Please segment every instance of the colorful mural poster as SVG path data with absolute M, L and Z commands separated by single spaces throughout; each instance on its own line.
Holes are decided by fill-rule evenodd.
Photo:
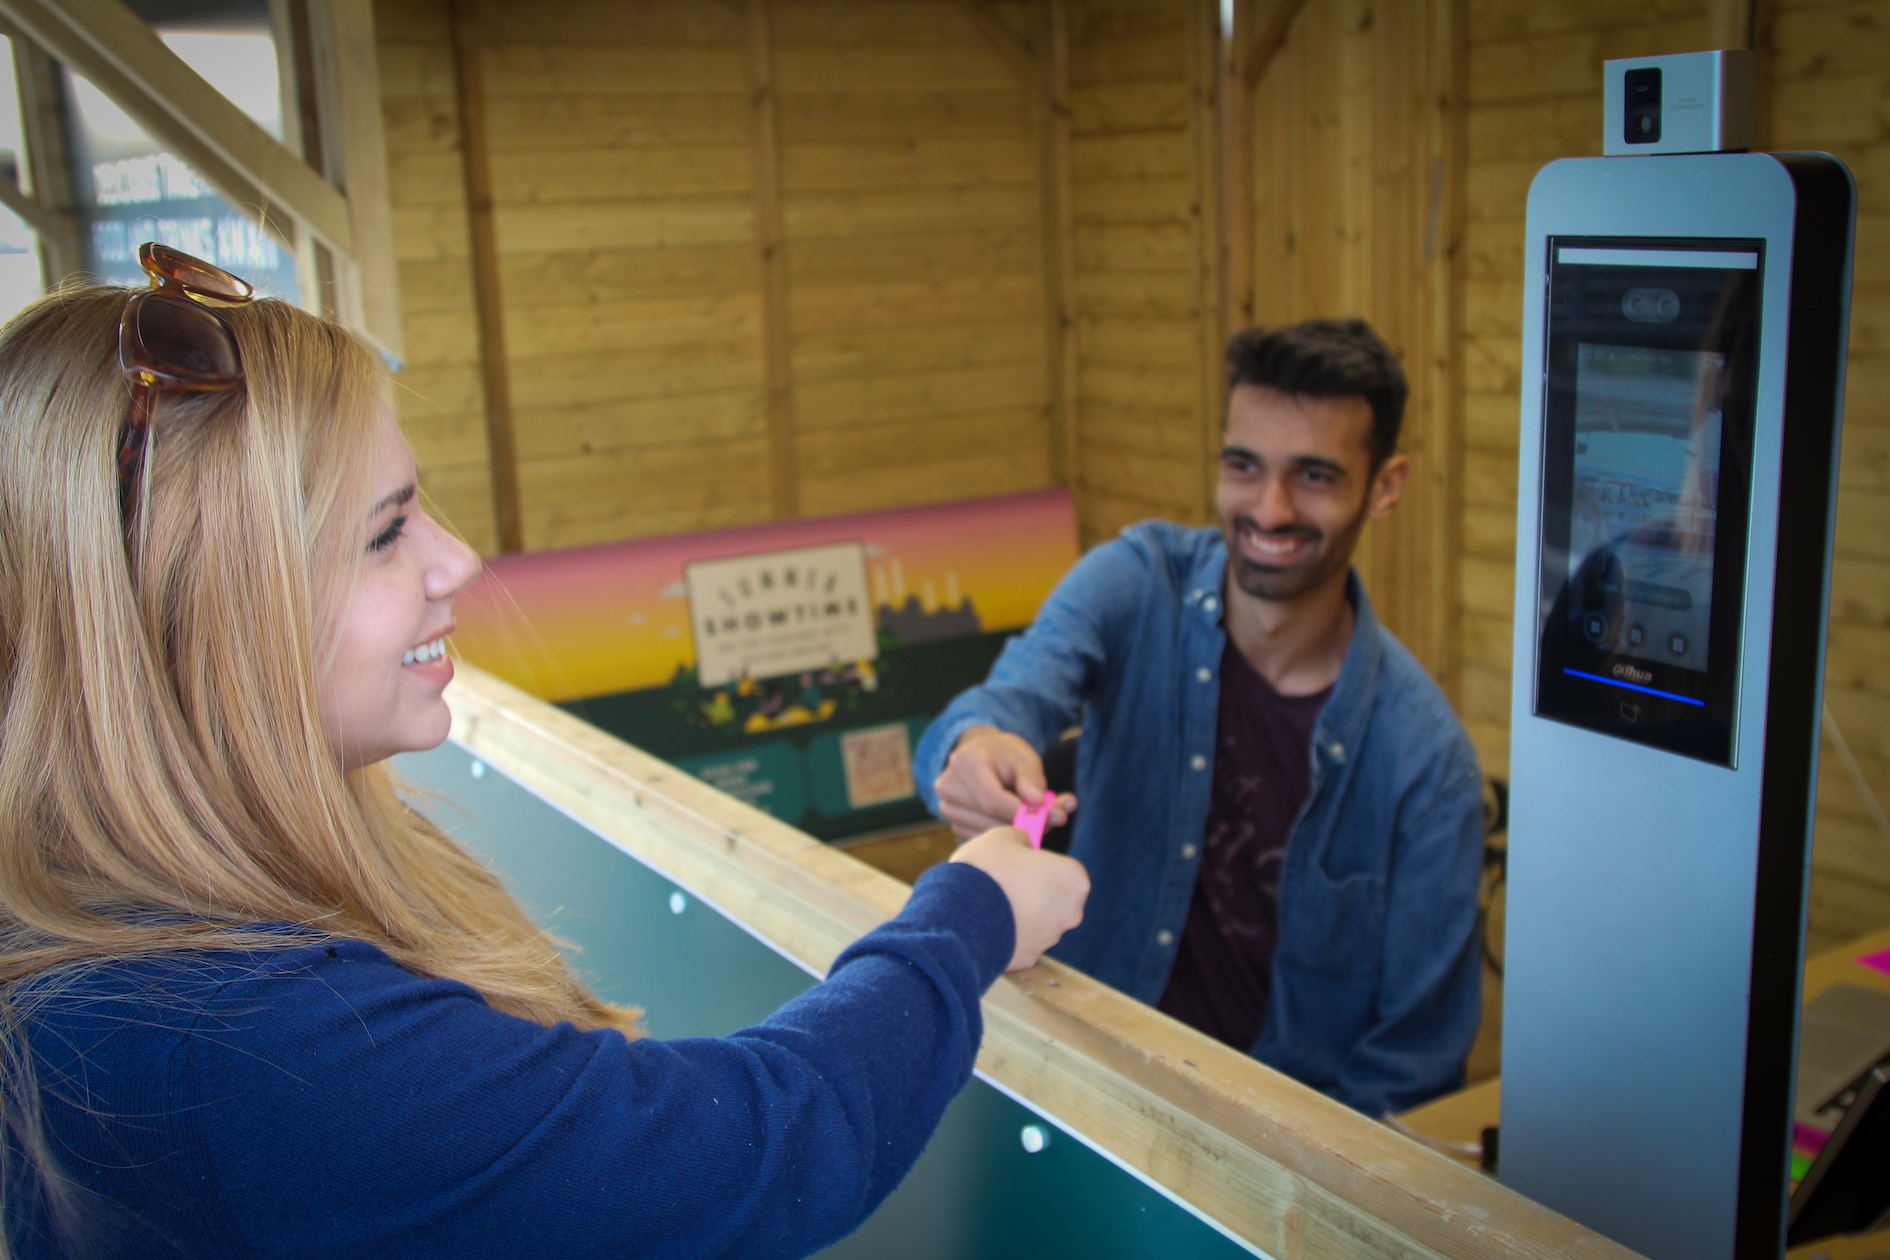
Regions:
M 1080 552 L 1068 491 L 1058 490 L 496 557 L 479 583 L 458 600 L 457 655 L 822 838 L 841 839 L 925 821 L 912 776 L 911 753 L 929 722 L 958 691 L 981 680 L 1007 638 L 1025 626 Z

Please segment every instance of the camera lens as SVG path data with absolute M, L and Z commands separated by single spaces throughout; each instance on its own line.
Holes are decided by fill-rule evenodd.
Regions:
M 1630 144 L 1650 144 L 1659 142 L 1661 130 L 1661 70 L 1655 66 L 1625 71 L 1624 76 L 1624 114 L 1622 120 L 1624 140 Z

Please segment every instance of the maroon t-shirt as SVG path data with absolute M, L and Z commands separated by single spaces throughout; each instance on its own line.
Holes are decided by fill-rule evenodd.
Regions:
M 1271 965 L 1277 941 L 1279 887 L 1288 833 L 1310 789 L 1310 740 L 1315 721 L 1332 688 L 1308 696 L 1282 697 L 1244 658 L 1230 639 L 1223 651 L 1211 795 L 1199 871 L 1173 971 L 1159 1002 L 1160 1010 L 1246 1053 L 1258 1038 L 1270 995 Z

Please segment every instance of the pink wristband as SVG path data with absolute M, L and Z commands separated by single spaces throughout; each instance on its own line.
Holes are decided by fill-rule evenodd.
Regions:
M 1042 802 L 1035 807 L 1022 803 L 1014 815 L 1012 825 L 1024 831 L 1029 838 L 1033 848 L 1041 849 L 1043 837 L 1054 798 L 1047 792 Z

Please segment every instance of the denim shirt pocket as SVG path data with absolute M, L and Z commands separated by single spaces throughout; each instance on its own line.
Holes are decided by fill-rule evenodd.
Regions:
M 1306 861 L 1282 887 L 1279 962 L 1302 974 L 1330 981 L 1358 980 L 1374 988 L 1383 953 L 1385 881 L 1370 873 L 1353 873 L 1337 879 L 1328 876 L 1316 861 Z

